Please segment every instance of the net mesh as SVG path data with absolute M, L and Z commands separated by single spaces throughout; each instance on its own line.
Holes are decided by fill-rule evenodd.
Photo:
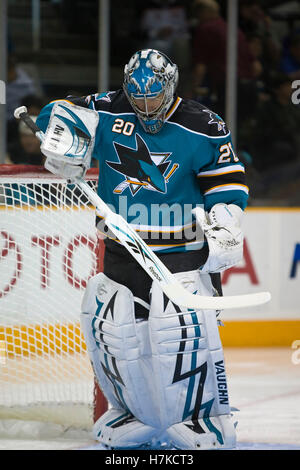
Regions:
M 51 421 L 71 426 L 91 426 L 93 419 L 94 379 L 80 327 L 80 308 L 82 298 L 88 279 L 101 269 L 102 245 L 96 235 L 94 209 L 79 188 L 31 166 L 26 168 L 2 165 L 0 169 L 0 419 L 10 418 Z M 97 178 L 92 171 L 87 178 L 90 185 L 96 190 Z

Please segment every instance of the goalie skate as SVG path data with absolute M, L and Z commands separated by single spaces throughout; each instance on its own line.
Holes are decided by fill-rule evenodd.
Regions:
M 134 417 L 131 413 L 124 410 L 111 408 L 98 419 L 94 425 L 93 430 L 93 435 L 94 439 L 103 444 L 108 449 L 125 449 L 161 449 L 166 448 L 167 444 L 160 439 L 160 434 L 158 430 L 142 423 Z
M 168 429 L 167 434 L 170 446 L 182 450 L 200 450 L 233 449 L 236 445 L 236 434 L 234 425 L 230 415 L 224 415 L 222 416 L 205 418 L 194 421 L 187 421 L 173 425 Z

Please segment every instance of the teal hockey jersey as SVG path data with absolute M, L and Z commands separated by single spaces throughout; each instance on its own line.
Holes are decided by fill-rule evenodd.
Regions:
M 220 202 L 238 204 L 243 210 L 247 204 L 248 190 L 245 181 L 245 169 L 234 152 L 229 131 L 224 121 L 216 114 L 199 103 L 192 100 L 176 97 L 167 115 L 165 124 L 157 134 L 145 133 L 122 89 L 84 97 L 68 97 L 66 101 L 98 111 L 99 115 L 99 123 L 97 128 L 93 156 L 99 163 L 99 173 L 98 194 L 112 209 L 123 216 L 142 237 L 153 250 L 163 253 L 177 251 L 196 250 L 203 247 L 203 235 L 199 236 L 191 210 L 198 205 L 209 211 L 213 205 Z M 54 102 L 43 108 L 36 122 L 42 130 L 46 130 Z M 98 229 L 110 237 L 106 230 L 101 214 L 97 214 L 96 221 Z

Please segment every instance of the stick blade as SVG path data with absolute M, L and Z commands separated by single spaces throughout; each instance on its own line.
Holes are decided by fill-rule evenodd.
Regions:
M 192 294 L 187 291 L 178 283 L 165 285 L 162 288 L 171 301 L 180 306 L 196 309 L 219 310 L 242 308 L 262 305 L 270 301 L 272 295 L 268 292 L 262 292 L 237 296 L 212 297 L 208 296 L 203 296 Z

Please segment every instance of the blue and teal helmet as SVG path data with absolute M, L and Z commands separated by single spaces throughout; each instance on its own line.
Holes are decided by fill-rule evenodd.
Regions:
M 166 114 L 172 103 L 178 82 L 178 69 L 176 64 L 172 63 L 170 59 L 164 54 L 154 49 L 147 49 L 136 52 L 125 66 L 124 71 L 124 78 L 123 89 L 130 103 L 138 117 L 145 131 L 153 134 L 159 132 L 166 118 Z M 148 110 L 149 103 L 151 99 L 162 97 L 156 100 L 157 106 L 155 109 Z M 139 100 L 143 100 L 144 104 L 142 107 L 137 105 Z

